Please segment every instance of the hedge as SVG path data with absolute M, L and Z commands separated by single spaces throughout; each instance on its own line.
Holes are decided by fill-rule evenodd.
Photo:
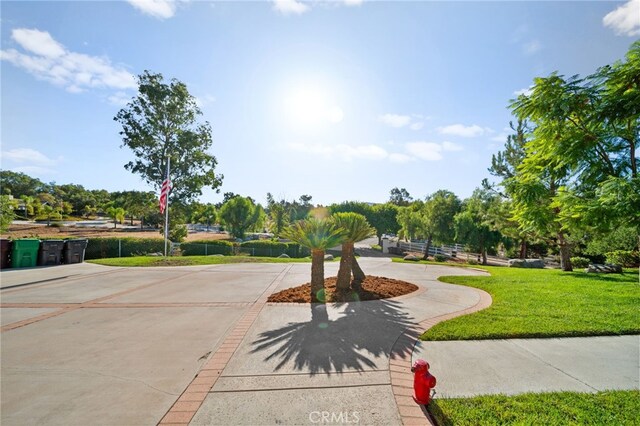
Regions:
M 216 254 L 229 255 L 233 254 L 234 250 L 234 244 L 228 241 L 220 240 L 202 240 L 198 241 L 194 241 L 181 243 L 180 248 L 183 256 L 208 255 L 212 255 Z
M 609 263 L 619 265 L 625 267 L 635 267 L 639 266 L 640 262 L 640 253 L 635 251 L 627 250 L 618 250 L 606 253 L 606 262 Z
M 247 241 L 240 244 L 238 251 L 241 253 L 248 253 L 253 256 L 264 257 L 276 257 L 286 253 L 289 257 L 296 258 L 305 257 L 309 255 L 309 251 L 298 244 L 293 242 L 280 242 L 268 240 L 259 240 L 255 241 Z
M 222 240 L 198 240 L 179 244 L 182 255 L 186 256 L 222 254 L 222 255 L 245 254 L 261 257 L 276 257 L 284 253 L 293 258 L 302 258 L 310 255 L 310 251 L 296 243 L 290 242 L 286 243 L 268 240 L 249 241 L 238 244 Z M 85 254 L 85 259 L 92 259 L 135 256 L 136 255 L 145 255 L 151 253 L 164 253 L 164 240 L 155 238 L 129 238 L 97 238 L 89 239 Z
M 164 253 L 164 240 L 155 238 L 136 238 L 128 237 L 126 238 L 97 238 L 89 239 L 85 253 L 85 259 L 92 259 L 122 257 L 126 257 L 158 252 Z

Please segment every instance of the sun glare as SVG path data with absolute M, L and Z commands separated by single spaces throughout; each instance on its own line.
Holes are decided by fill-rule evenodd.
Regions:
M 302 87 L 291 91 L 285 98 L 284 104 L 286 117 L 289 123 L 296 127 L 316 127 L 331 123 L 338 123 L 342 121 L 344 114 L 341 108 L 333 103 L 326 92 L 318 88 Z

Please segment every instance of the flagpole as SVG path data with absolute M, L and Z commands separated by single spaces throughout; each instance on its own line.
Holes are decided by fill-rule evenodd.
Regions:
M 168 251 L 168 247 L 169 225 L 169 193 L 167 193 L 165 212 L 165 216 L 164 239 L 164 256 L 167 257 Z M 170 166 L 170 157 L 167 157 L 167 168 L 166 179 L 169 180 Z

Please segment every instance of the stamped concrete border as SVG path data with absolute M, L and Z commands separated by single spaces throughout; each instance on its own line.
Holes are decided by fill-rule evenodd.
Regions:
M 413 398 L 413 375 L 411 371 L 411 362 L 412 352 L 403 352 L 400 348 L 411 346 L 415 346 L 417 335 L 415 326 L 406 329 L 394 344 L 391 353 L 394 354 L 390 361 L 389 367 L 392 389 L 403 425 L 436 425 L 424 406 L 417 405 Z M 458 311 L 442 315 L 422 321 L 418 325 L 421 330 L 425 331 L 439 323 L 453 318 L 483 310 L 492 304 L 492 298 L 487 292 L 474 288 L 481 298 L 474 306 Z
M 294 265 L 288 265 L 272 282 L 251 307 L 242 317 L 215 352 L 160 421 L 158 425 L 188 425 L 204 401 L 209 392 L 215 384 L 252 325 L 267 302 L 268 296 L 272 294 Z

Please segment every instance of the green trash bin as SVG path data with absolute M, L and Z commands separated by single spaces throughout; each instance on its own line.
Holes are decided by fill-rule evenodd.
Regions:
M 13 241 L 13 247 L 11 259 L 12 267 L 16 268 L 27 267 L 34 267 L 37 265 L 38 257 L 38 252 L 40 245 L 40 239 L 18 239 Z

